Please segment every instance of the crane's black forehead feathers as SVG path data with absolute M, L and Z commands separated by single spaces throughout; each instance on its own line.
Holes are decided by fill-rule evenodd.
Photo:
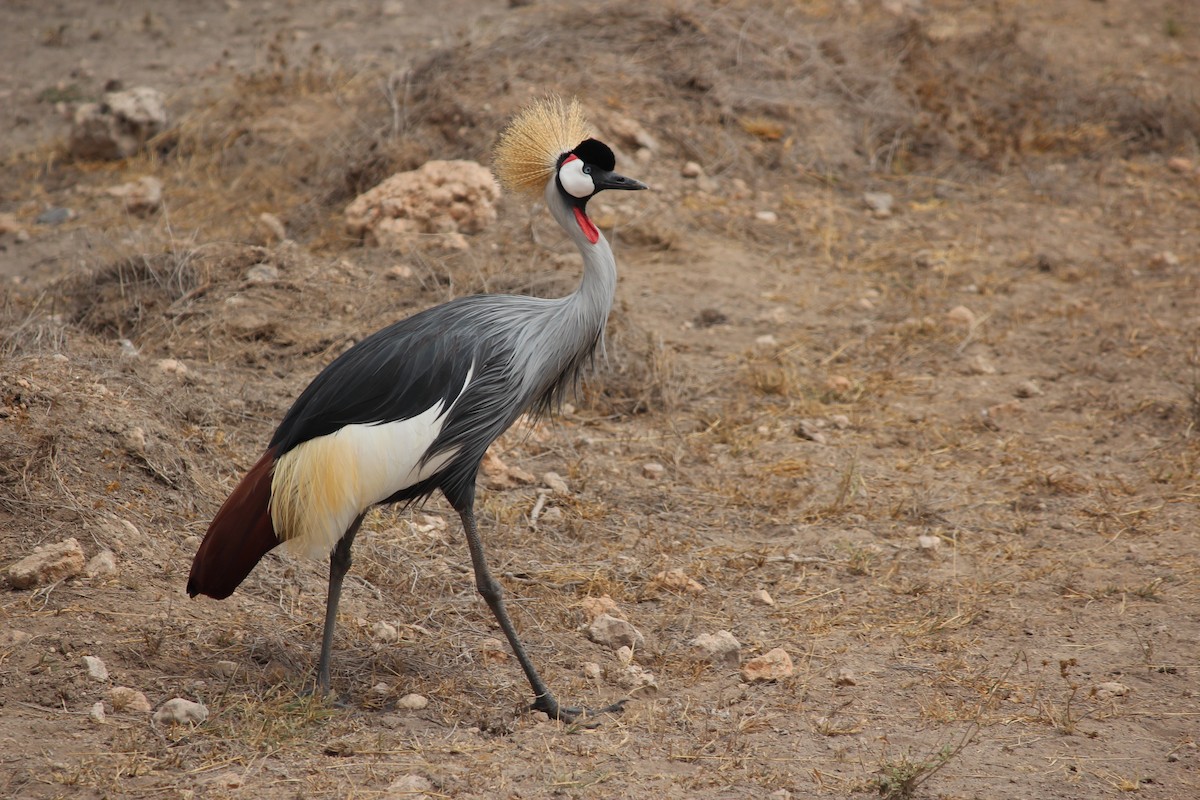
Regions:
M 606 171 L 612 171 L 615 167 L 615 156 L 612 150 L 605 144 L 593 138 L 588 138 L 575 147 L 572 153 L 585 162 L 596 166 Z

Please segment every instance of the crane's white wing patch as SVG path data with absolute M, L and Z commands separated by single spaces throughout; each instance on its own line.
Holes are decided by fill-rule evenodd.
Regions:
M 421 461 L 443 429 L 450 407 L 440 402 L 414 417 L 387 423 L 346 425 L 334 433 L 306 441 L 282 456 L 274 468 L 270 509 L 276 533 L 292 551 L 318 558 L 327 556 L 356 517 L 371 506 L 438 473 L 458 452 L 457 447 Z M 469 372 L 463 390 L 472 376 Z

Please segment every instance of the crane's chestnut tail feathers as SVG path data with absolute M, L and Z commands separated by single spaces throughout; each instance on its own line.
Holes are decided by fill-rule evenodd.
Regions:
M 280 543 L 275 533 L 269 510 L 275 454 L 273 449 L 268 449 L 237 486 L 216 514 L 194 558 L 187 587 L 188 594 L 193 597 L 202 594 L 218 599 L 225 599 L 235 590 L 264 555 Z

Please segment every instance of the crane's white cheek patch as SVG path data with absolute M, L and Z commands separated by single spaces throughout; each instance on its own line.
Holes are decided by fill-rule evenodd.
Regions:
M 445 422 L 444 405 L 440 402 L 413 418 L 389 423 L 348 425 L 329 435 L 307 441 L 285 454 L 275 465 L 270 510 L 276 533 L 293 551 L 318 558 L 328 555 L 355 518 L 369 507 L 436 474 L 457 454 L 457 450 L 446 451 L 421 464 L 421 458 L 437 438 Z
M 590 175 L 584 172 L 584 162 L 577 157 L 572 157 L 562 164 L 559 171 L 559 179 L 563 189 L 574 197 L 582 199 L 590 196 L 595 193 L 595 185 Z

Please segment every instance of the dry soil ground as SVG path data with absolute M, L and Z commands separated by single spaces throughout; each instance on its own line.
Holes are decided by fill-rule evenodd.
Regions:
M 430 797 L 1108 797 L 1191 798 L 1200 794 L 1200 537 L 1200 344 L 1199 5 L 1189 0 L 1041 0 L 1037 2 L 531 2 L 10 2 L 0 5 L 1 208 L 26 230 L 0 239 L 0 568 L 66 536 L 117 555 L 117 574 L 7 592 L 0 599 L 0 795 L 15 797 L 397 797 L 405 775 L 426 778 Z M 487 541 L 533 655 L 562 699 L 596 706 L 624 696 L 621 661 L 580 632 L 584 599 L 608 594 L 647 640 L 633 660 L 658 681 L 596 730 L 571 729 L 521 712 L 529 691 L 474 590 L 456 521 L 444 504 L 370 517 L 344 601 L 333 678 L 348 704 L 331 708 L 307 696 L 323 604 L 324 565 L 272 554 L 229 601 L 189 600 L 183 590 L 191 555 L 212 514 L 306 381 L 351 341 L 409 312 L 473 290 L 565 293 L 578 278 L 577 260 L 544 217 L 511 198 L 464 252 L 429 241 L 399 253 L 370 249 L 344 236 L 340 213 L 358 192 L 432 157 L 486 160 L 497 130 L 524 101 L 547 90 L 578 95 L 628 171 L 656 190 L 603 200 L 596 217 L 616 240 L 622 277 L 605 360 L 568 413 L 501 440 L 500 457 L 536 477 L 555 470 L 569 482 L 531 525 L 540 482 L 482 489 Z M 144 154 L 115 164 L 74 160 L 64 146 L 72 105 L 97 98 L 109 80 L 164 90 L 175 125 Z M 796 663 L 794 676 L 761 685 L 692 657 L 689 640 L 724 628 L 741 641 L 743 660 L 782 647 Z M 154 726 L 145 714 L 87 715 L 112 685 L 205 702 L 211 716 L 196 728 Z M 129 216 L 105 189 L 145 174 L 163 180 L 165 207 L 148 217 Z M 689 594 L 653 579 L 678 568 L 704 587 Z M 279 243 L 257 221 L 263 211 L 279 216 L 289 240 Z M 892 215 L 876 216 L 863 193 L 890 193 Z M 83 655 L 104 659 L 108 682 L 87 678 Z M 59 226 L 34 221 L 49 206 L 75 212 Z M 413 691 L 430 699 L 423 711 L 396 708 Z M 278 270 L 273 281 L 246 278 L 260 264 Z M 631 138 L 631 120 L 655 141 Z

